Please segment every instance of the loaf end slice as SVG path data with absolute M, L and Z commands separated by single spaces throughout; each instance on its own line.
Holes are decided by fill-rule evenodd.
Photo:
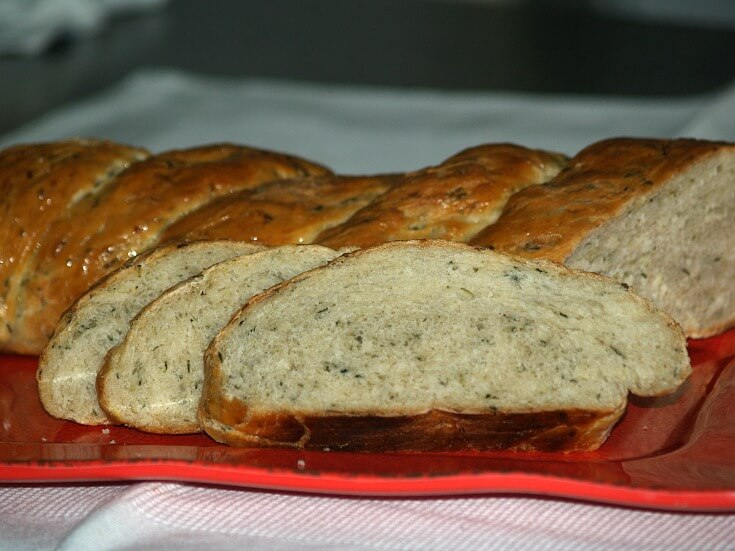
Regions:
M 671 392 L 691 373 L 684 335 L 676 322 L 621 285 L 603 276 L 573 271 L 551 262 L 526 260 L 455 243 L 426 241 L 391 243 L 345 255 L 322 268 L 313 270 L 252 298 L 211 343 L 205 355 L 205 384 L 198 415 L 203 428 L 216 440 L 234 445 L 365 451 L 490 450 L 584 451 L 598 448 L 624 410 L 629 392 L 646 396 Z
M 570 267 L 601 273 L 626 283 L 676 319 L 690 338 L 712 336 L 735 324 L 735 287 L 731 283 L 735 275 L 735 234 L 728 228 L 735 217 L 735 144 L 687 139 L 667 140 L 631 138 L 613 138 L 590 145 L 573 158 L 566 169 L 547 184 L 524 189 L 511 197 L 501 217 L 473 239 L 472 243 L 531 258 L 546 258 L 563 262 Z
M 51 339 L 40 357 L 37 378 L 41 402 L 48 413 L 55 417 L 91 425 L 108 424 L 109 420 L 98 404 L 96 391 L 96 377 L 109 350 L 122 341 L 134 316 L 147 304 L 171 286 L 198 273 L 208 266 L 230 258 L 251 253 L 263 249 L 257 245 L 228 241 L 213 241 L 164 246 L 138 256 L 100 282 L 73 305 L 62 317 Z
M 674 142 L 669 146 L 687 161 L 662 176 L 663 185 L 655 191 L 632 202 L 621 214 L 587 235 L 565 261 L 569 267 L 598 272 L 627 283 L 637 292 L 674 317 L 689 337 L 698 338 L 713 336 L 735 325 L 735 233 L 730 229 L 735 217 L 735 145 L 702 142 L 686 147 L 687 142 Z
M 228 322 L 233 314 L 252 296 L 276 284 L 327 262 L 340 253 L 326 247 L 287 245 L 232 259 L 215 265 L 167 291 L 141 311 L 132 323 L 125 340 L 110 353 L 98 379 L 98 393 L 100 404 L 113 421 L 149 432 L 169 434 L 200 432 L 196 413 L 202 389 L 204 351 L 211 340 Z

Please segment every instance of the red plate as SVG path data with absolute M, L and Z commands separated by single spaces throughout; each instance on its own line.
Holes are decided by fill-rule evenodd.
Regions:
M 625 416 L 599 451 L 583 454 L 480 453 L 364 454 L 233 448 L 217 444 L 204 435 L 160 437 L 120 427 L 87 427 L 50 418 L 42 409 L 35 389 L 36 358 L 0 355 L 0 483 L 57 482 L 143 480 L 176 480 L 280 490 L 364 496 L 437 496 L 498 493 L 546 495 L 659 509 L 695 511 L 735 511 L 735 329 L 715 338 L 689 342 L 695 372 L 675 395 L 656 399 L 632 399 Z

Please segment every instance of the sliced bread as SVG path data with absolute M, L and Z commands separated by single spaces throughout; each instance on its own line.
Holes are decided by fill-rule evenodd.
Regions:
M 198 417 L 203 427 L 216 440 L 238 446 L 267 446 L 362 451 L 473 450 L 592 450 L 600 445 L 624 410 L 629 391 L 644 396 L 669 393 L 691 373 L 685 338 L 675 321 L 620 284 L 602 276 L 574 271 L 548 261 L 533 261 L 447 242 L 393 242 L 345 255 L 325 266 L 298 276 L 251 299 L 213 340 L 205 355 L 205 384 Z
M 117 422 L 149 432 L 171 434 L 201 431 L 196 415 L 202 387 L 204 351 L 211 340 L 248 298 L 276 284 L 329 261 L 340 253 L 322 246 L 298 246 L 292 245 L 274 248 L 217 264 L 166 292 L 140 312 L 123 342 L 110 353 L 98 379 L 98 394 L 100 403 L 110 418 Z
M 99 406 L 96 391 L 96 378 L 108 351 L 122 341 L 134 316 L 147 304 L 169 287 L 200 272 L 206 267 L 230 258 L 254 252 L 263 248 L 252 244 L 227 241 L 212 241 L 167 246 L 155 249 L 130 261 L 122 268 L 111 274 L 78 300 L 63 316 L 52 337 L 41 356 L 37 373 L 40 398 L 44 407 L 52 416 L 91 425 L 108 424 L 109 420 Z

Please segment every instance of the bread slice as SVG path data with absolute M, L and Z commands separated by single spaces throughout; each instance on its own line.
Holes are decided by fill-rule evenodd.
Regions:
M 91 425 L 108 424 L 109 420 L 99 406 L 96 391 L 96 378 L 108 351 L 122 341 L 129 328 L 130 321 L 143 307 L 169 287 L 200 272 L 205 268 L 226 259 L 251 253 L 263 249 L 257 245 L 226 241 L 213 241 L 168 246 L 155 249 L 130 261 L 121 269 L 113 273 L 84 295 L 65 313 L 40 358 L 37 376 L 40 398 L 44 407 L 51 416 Z
M 245 301 L 253 295 L 298 274 L 327 262 L 340 253 L 321 246 L 292 246 L 275 248 L 220 263 L 168 291 L 145 308 L 131 324 L 131 328 L 123 343 L 111 352 L 98 378 L 98 394 L 101 405 L 113 421 L 146 431 L 170 434 L 200 432 L 196 412 L 202 388 L 204 351 L 211 340 Z
M 567 159 L 563 155 L 510 144 L 485 144 L 462 151 L 438 165 L 402 175 L 389 190 L 342 224 L 325 230 L 314 242 L 331 247 L 352 246 L 366 247 L 388 241 L 433 238 L 464 242 L 497 219 L 509 197 L 518 190 L 548 181 L 562 169 Z
M 241 446 L 267 446 L 362 451 L 475 450 L 592 450 L 601 444 L 625 408 L 628 392 L 646 396 L 671 392 L 691 373 L 685 339 L 677 323 L 623 286 L 599 275 L 573 271 L 551 262 L 526 260 L 455 243 L 427 241 L 391 243 L 351 253 L 252 298 L 211 343 L 205 355 L 205 386 L 198 417 L 205 431 L 218 441 Z
M 119 267 L 130 258 L 159 244 L 161 231 L 181 217 L 212 200 L 245 189 L 253 189 L 268 181 L 331 173 L 328 169 L 292 156 L 231 144 L 216 144 L 161 153 L 133 165 L 119 175 L 98 195 L 86 196 L 53 225 L 35 253 L 29 285 L 19 296 L 23 307 L 17 309 L 16 327 L 19 332 L 45 345 L 60 315 L 99 279 Z
M 26 293 L 26 288 L 33 278 L 34 272 L 29 262 L 40 243 L 44 243 L 51 224 L 64 215 L 75 204 L 84 198 L 97 196 L 112 182 L 117 175 L 131 164 L 148 156 L 145 150 L 105 141 L 76 139 L 56 142 L 19 145 L 0 151 L 0 252 L 0 350 L 18 353 L 39 353 L 41 348 L 30 335 L 26 335 L 16 324 L 16 315 L 24 306 L 17 301 Z
M 689 337 L 704 337 L 714 335 L 735 324 L 735 234 L 730 227 L 735 219 L 735 144 L 685 139 L 669 140 L 616 138 L 593 144 L 574 157 L 567 168 L 548 184 L 525 189 L 512 197 L 498 221 L 478 235 L 471 243 L 533 258 L 548 258 L 562 262 L 571 267 L 602 273 L 626 283 L 676 319 Z

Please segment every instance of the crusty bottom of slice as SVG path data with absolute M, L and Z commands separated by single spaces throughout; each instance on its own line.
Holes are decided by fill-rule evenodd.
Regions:
M 37 378 L 41 402 L 50 415 L 88 425 L 110 424 L 109 420 L 100 407 L 97 399 L 96 378 L 108 351 L 122 341 L 134 316 L 147 304 L 171 286 L 200 272 L 205 268 L 223 260 L 261 250 L 261 246 L 225 240 L 163 246 L 138 257 L 104 279 L 79 299 L 62 317 L 51 339 L 40 358 Z
M 272 413 L 248 415 L 245 422 L 235 421 L 236 426 L 209 418 L 205 427 L 212 437 L 221 442 L 241 447 L 278 447 L 330 451 L 373 452 L 474 451 L 496 451 L 500 450 L 557 452 L 586 451 L 596 449 L 602 443 L 625 410 L 625 403 L 610 410 L 564 410 L 508 413 L 502 412 L 468 413 L 433 409 L 421 414 L 401 415 L 317 414 Z M 241 404 L 230 402 L 225 408 L 241 408 Z M 220 410 L 226 419 L 231 413 Z M 214 415 L 221 402 L 211 410 Z
M 168 434 L 201 432 L 196 416 L 203 381 L 203 354 L 209 342 L 231 317 L 251 296 L 300 273 L 326 263 L 341 253 L 325 247 L 314 245 L 287 245 L 236 258 L 214 265 L 196 276 L 170 289 L 143 309 L 131 324 L 130 330 L 122 343 L 111 351 L 98 377 L 98 396 L 101 405 L 110 418 L 117 422 L 149 432 Z
M 549 262 L 529 261 L 450 242 L 395 242 L 347 255 L 254 297 L 214 339 L 205 356 L 205 387 L 199 411 L 200 423 L 215 440 L 237 445 L 373 451 L 466 449 L 587 450 L 600 446 L 625 407 L 628 391 L 641 395 L 659 395 L 675 389 L 691 372 L 684 335 L 672 319 L 618 283 L 598 275 L 576 272 Z

